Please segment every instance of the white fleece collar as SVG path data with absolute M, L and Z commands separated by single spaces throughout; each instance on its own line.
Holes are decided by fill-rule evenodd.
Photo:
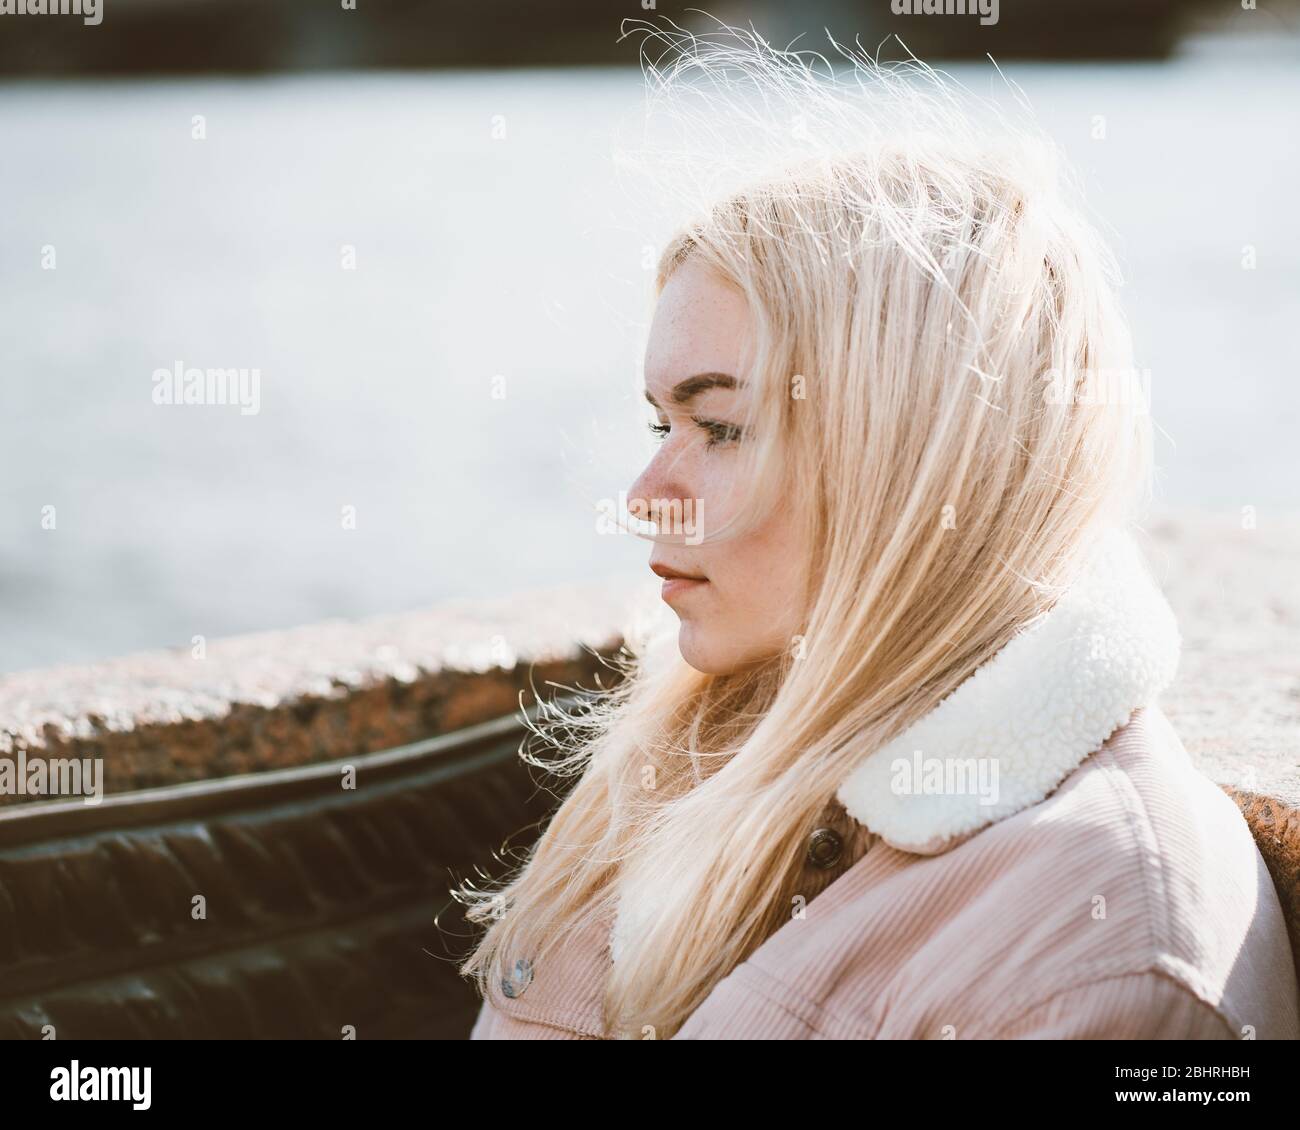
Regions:
M 1173 612 L 1152 578 L 1131 536 L 1116 528 L 1102 538 L 1086 567 L 1051 609 L 1031 623 L 933 709 L 895 739 L 858 763 L 834 794 L 851 816 L 896 849 L 926 856 L 945 852 L 985 827 L 1044 800 L 1090 754 L 1172 681 L 1178 664 L 1180 638 Z M 656 890 L 623 891 L 609 942 L 615 961 L 628 932 L 656 912 Z M 964 780 L 947 769 L 974 768 Z
M 1131 535 L 1115 528 L 1101 539 L 1086 568 L 1049 611 L 1023 630 L 938 705 L 897 738 L 864 759 L 841 783 L 835 795 L 852 817 L 897 849 L 924 855 L 942 853 L 986 826 L 1042 801 L 1137 708 L 1148 704 L 1174 679 L 1181 643 L 1174 614 L 1150 574 Z

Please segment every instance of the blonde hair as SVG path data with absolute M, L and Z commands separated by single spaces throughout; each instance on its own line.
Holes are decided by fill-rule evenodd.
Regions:
M 1051 146 L 1023 131 L 976 131 L 949 86 L 919 63 L 890 69 L 841 47 L 849 75 L 819 73 L 814 61 L 726 28 L 721 40 L 672 33 L 673 68 L 649 67 L 656 94 L 695 75 L 731 92 L 740 76 L 777 120 L 773 104 L 795 106 L 820 151 L 802 153 L 718 198 L 670 241 L 657 266 L 656 293 L 687 258 L 706 265 L 745 296 L 755 325 L 747 449 L 755 519 L 778 494 L 799 514 L 813 581 L 799 643 L 762 666 L 715 677 L 692 670 L 662 634 L 623 661 L 624 680 L 581 712 L 540 730 L 557 752 L 528 761 L 577 780 L 524 863 L 497 891 L 458 890 L 472 921 L 491 924 L 462 971 L 482 984 L 525 954 L 544 978 L 549 954 L 577 929 L 612 922 L 621 886 L 657 885 L 664 910 L 630 936 L 604 987 L 605 1022 L 611 1034 L 671 1036 L 719 982 L 789 916 L 788 883 L 817 819 L 851 768 L 941 701 L 1059 596 L 1102 531 L 1131 519 L 1150 494 L 1150 425 L 1139 396 L 1090 396 L 1097 373 L 1132 372 L 1131 344 L 1116 303 L 1114 263 L 1064 191 Z

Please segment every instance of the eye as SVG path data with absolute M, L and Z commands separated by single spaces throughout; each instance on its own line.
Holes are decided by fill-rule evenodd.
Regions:
M 703 429 L 708 436 L 706 447 L 712 447 L 741 440 L 744 430 L 739 426 L 721 421 L 692 417 L 693 422 Z
M 667 435 L 670 430 L 670 425 L 651 421 L 647 425 L 652 435 L 658 438 L 662 438 Z

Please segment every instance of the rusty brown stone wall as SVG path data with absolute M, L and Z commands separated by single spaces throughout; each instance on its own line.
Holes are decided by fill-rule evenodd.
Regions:
M 614 673 L 606 661 L 621 645 L 633 584 L 615 582 L 530 592 L 499 600 L 452 602 L 427 611 L 352 623 L 334 622 L 207 643 L 200 659 L 188 648 L 129 656 L 94 665 L 31 671 L 0 678 L 0 756 L 103 758 L 106 794 L 310 764 L 391 748 L 514 712 L 534 701 L 534 689 L 547 698 L 560 686 L 595 688 L 598 675 L 608 685 Z M 39 798 L 0 794 L 0 807 Z

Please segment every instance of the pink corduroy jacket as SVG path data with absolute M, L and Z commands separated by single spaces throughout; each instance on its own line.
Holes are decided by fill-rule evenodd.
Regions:
M 789 880 L 797 910 L 721 980 L 674 1035 L 675 1039 L 974 1039 L 1063 1038 L 1180 1039 L 1300 1039 L 1296 968 L 1277 894 L 1244 817 L 1222 789 L 1196 769 L 1154 698 L 1174 676 L 1179 642 L 1173 616 L 1130 540 L 1116 534 L 1059 602 L 901 737 L 857 765 L 830 800 Z M 537 968 L 524 955 L 490 981 L 471 1039 L 607 1039 L 600 1008 L 603 983 L 629 933 L 657 911 L 655 889 L 623 890 L 614 922 L 590 926 Z

